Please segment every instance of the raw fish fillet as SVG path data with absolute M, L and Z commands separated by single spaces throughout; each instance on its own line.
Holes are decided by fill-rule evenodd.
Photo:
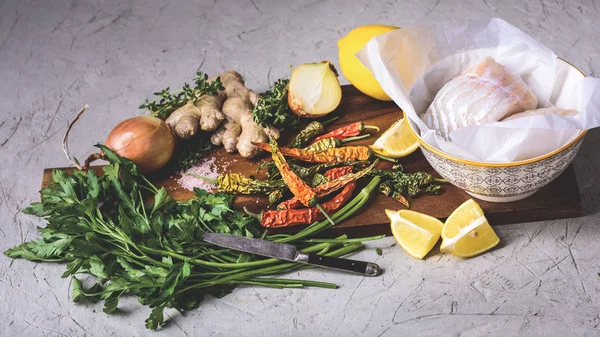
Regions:
M 537 98 L 529 89 L 519 76 L 513 75 L 491 57 L 488 57 L 478 63 L 470 66 L 467 70 L 444 85 L 436 95 L 432 103 L 422 118 L 429 128 L 439 131 L 442 136 L 447 139 L 450 132 L 469 125 L 478 125 L 498 121 L 522 111 L 535 109 L 537 105 Z
M 578 110 L 572 110 L 562 109 L 554 107 L 549 108 L 543 108 L 531 110 L 526 111 L 514 114 L 508 117 L 503 119 L 502 121 L 506 121 L 529 116 L 549 114 L 555 114 L 561 116 L 570 116 L 578 114 Z

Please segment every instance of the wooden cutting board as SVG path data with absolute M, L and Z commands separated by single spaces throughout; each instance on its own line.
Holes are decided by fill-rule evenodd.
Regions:
M 582 206 L 574 171 L 572 165 L 554 181 L 530 197 L 520 201 L 505 203 L 492 203 L 478 200 L 491 225 L 497 225 L 576 217 L 583 215 Z M 358 121 L 363 121 L 367 124 L 379 126 L 381 130 L 367 139 L 350 143 L 354 145 L 369 145 L 396 120 L 402 117 L 402 111 L 392 102 L 383 102 L 372 99 L 348 85 L 342 87 L 343 99 L 337 110 L 329 116 L 339 116 L 338 120 L 328 126 L 329 130 Z M 352 235 L 390 234 L 389 223 L 383 209 L 400 209 L 404 207 L 395 200 L 377 193 L 367 205 L 353 217 L 338 225 L 335 231 Z M 471 197 L 463 191 L 453 185 L 444 184 L 444 193 L 438 196 L 423 196 L 410 200 L 412 210 L 422 212 L 444 220 L 459 205 Z M 257 167 L 262 162 L 269 159 L 269 155 L 265 153 L 251 160 L 244 159 L 240 156 L 226 153 L 222 148 L 210 155 L 215 159 L 216 172 L 237 172 L 248 176 L 253 175 L 257 178 L 264 178 L 263 174 L 256 174 Z M 165 186 L 172 197 L 178 200 L 189 200 L 194 193 L 181 187 L 177 182 L 179 175 L 171 172 L 160 172 L 149 178 L 158 186 Z M 438 176 L 418 149 L 412 154 L 399 160 L 406 172 L 424 171 Z M 260 195 L 238 196 L 234 206 L 239 209 L 245 206 L 251 211 L 259 212 L 268 206 L 267 197 Z M 44 169 L 42 188 L 47 186 L 52 180 L 52 168 Z M 295 133 L 283 134 L 280 144 L 286 144 Z M 379 168 L 391 167 L 391 163 L 381 161 Z M 362 179 L 360 187 L 367 183 L 369 179 Z M 71 172 L 74 168 L 57 168 Z M 101 167 L 97 166 L 93 168 L 101 173 Z M 298 230 L 302 227 L 294 227 L 290 230 Z

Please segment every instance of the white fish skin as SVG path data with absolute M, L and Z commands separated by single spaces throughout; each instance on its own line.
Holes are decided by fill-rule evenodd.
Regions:
M 561 116 L 570 116 L 577 115 L 579 111 L 575 110 L 562 109 L 555 107 L 549 108 L 541 108 L 532 110 L 528 110 L 523 112 L 517 113 L 503 119 L 502 121 L 507 121 L 529 116 L 541 115 L 550 114 L 555 114 Z
M 444 85 L 436 95 L 431 105 L 422 117 L 423 121 L 432 129 L 438 130 L 441 135 L 447 139 L 450 132 L 469 125 L 478 125 L 498 121 L 517 113 L 527 110 L 535 109 L 537 105 L 537 98 L 529 89 L 519 76 L 513 75 L 491 57 L 487 57 L 480 62 L 470 66 L 467 70 Z

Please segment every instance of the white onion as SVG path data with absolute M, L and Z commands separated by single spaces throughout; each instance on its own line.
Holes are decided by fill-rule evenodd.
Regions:
M 298 66 L 293 72 L 290 79 L 288 94 L 288 104 L 291 110 L 300 117 L 311 118 L 317 118 L 328 114 L 337 108 L 340 103 L 342 95 L 341 87 L 337 78 L 338 74 L 333 65 L 328 61 L 324 61 L 317 63 L 308 63 Z

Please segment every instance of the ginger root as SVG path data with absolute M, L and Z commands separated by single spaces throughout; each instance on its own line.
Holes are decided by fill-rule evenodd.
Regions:
M 173 129 L 177 136 L 186 139 L 193 137 L 198 131 L 198 126 L 205 131 L 217 130 L 211 135 L 211 140 L 214 145 L 223 146 L 227 152 L 231 153 L 237 150 L 244 158 L 251 158 L 262 151 L 252 142 L 268 142 L 269 138 L 279 138 L 279 131 L 272 127 L 263 128 L 254 122 L 252 116 L 252 111 L 258 100 L 258 95 L 254 92 L 245 87 L 243 77 L 235 71 L 229 70 L 218 75 L 225 90 L 220 91 L 217 96 L 203 96 L 196 102 L 189 102 L 172 113 L 166 121 Z M 209 79 L 215 80 L 216 76 Z
M 220 92 L 217 96 L 207 95 L 203 95 L 195 102 L 190 101 L 176 110 L 166 119 L 166 123 L 172 127 L 176 135 L 183 139 L 188 139 L 196 135 L 199 125 L 201 130 L 206 131 L 214 131 L 221 123 L 225 118 L 224 114 L 220 111 L 225 99 L 224 93 Z M 208 80 L 213 81 L 216 77 Z

